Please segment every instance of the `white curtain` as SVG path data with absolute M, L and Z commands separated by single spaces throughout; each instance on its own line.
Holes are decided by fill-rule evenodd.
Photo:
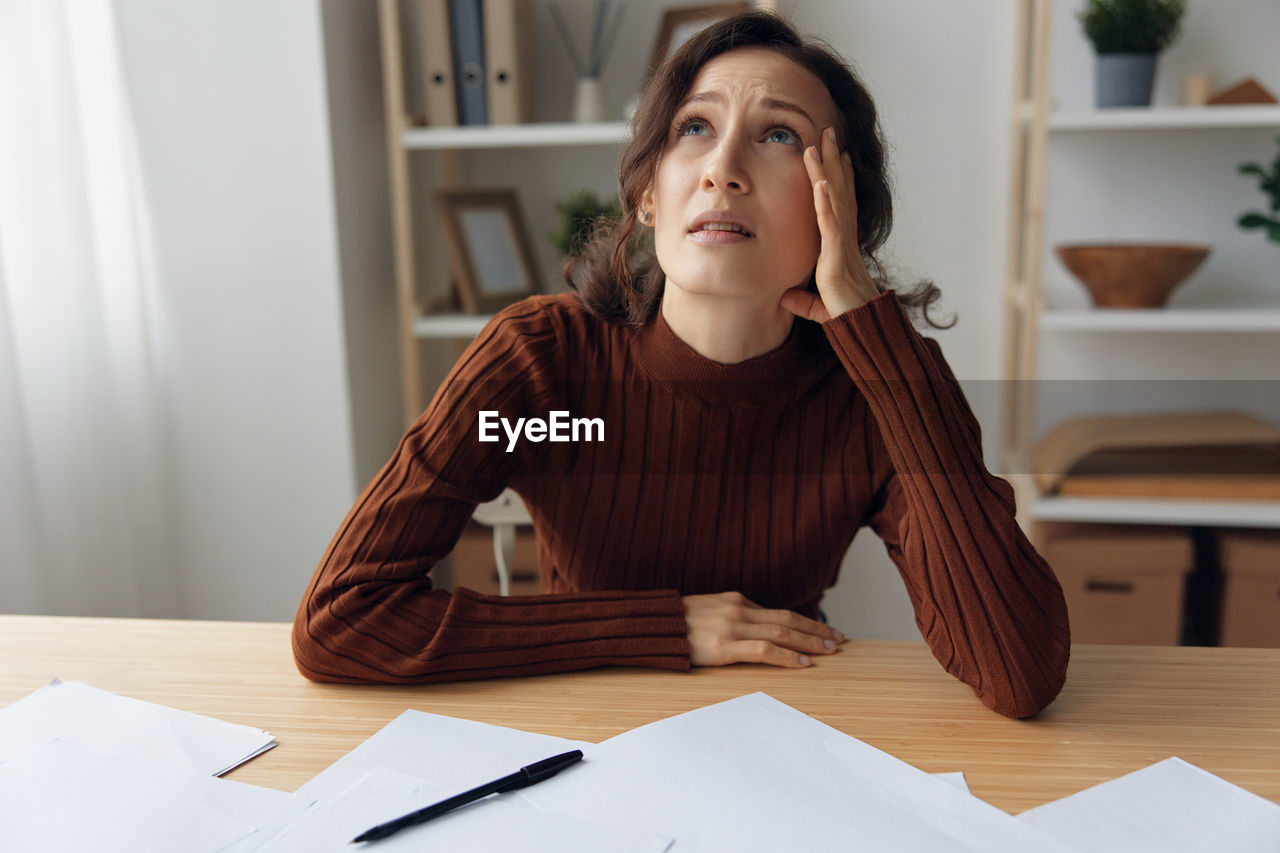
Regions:
M 111 0 L 0 0 L 0 613 L 46 613 L 88 615 L 179 616 L 165 438 L 162 306 L 158 300 L 142 186 Z

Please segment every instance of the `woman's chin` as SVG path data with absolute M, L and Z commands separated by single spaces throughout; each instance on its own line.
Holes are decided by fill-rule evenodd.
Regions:
M 755 280 L 744 277 L 733 278 L 721 276 L 705 276 L 689 279 L 697 284 L 689 285 L 681 284 L 679 279 L 668 273 L 667 287 L 675 287 L 691 296 L 730 299 L 753 299 L 776 304 L 788 287 L 784 285 Z

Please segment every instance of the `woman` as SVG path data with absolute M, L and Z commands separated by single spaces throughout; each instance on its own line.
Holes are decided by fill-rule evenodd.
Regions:
M 312 680 L 352 682 L 424 682 L 551 672 L 618 664 L 676 669 L 750 661 L 800 668 L 837 649 L 845 636 L 820 620 L 818 605 L 859 527 L 869 525 L 881 536 L 905 580 L 921 631 L 942 665 L 1002 715 L 1027 716 L 1047 706 L 1063 685 L 1069 647 L 1066 608 L 1058 582 L 1015 524 L 1012 489 L 983 467 L 978 426 L 936 343 L 914 332 L 903 306 L 927 310 L 937 288 L 902 296 L 889 289 L 874 254 L 890 231 L 890 194 L 874 105 L 842 61 L 767 13 L 749 12 L 709 27 L 680 48 L 647 85 L 620 168 L 624 215 L 565 270 L 576 293 L 533 297 L 502 311 L 473 343 L 337 532 L 299 607 L 293 634 L 297 666 Z M 508 485 L 522 495 L 534 520 L 547 595 L 504 598 L 432 588 L 429 571 L 455 544 L 476 503 L 494 498 Z M 603 441 L 585 431 L 574 442 L 514 427 L 535 418 L 553 424 L 603 420 Z M 652 229 L 654 253 L 635 249 L 635 228 Z

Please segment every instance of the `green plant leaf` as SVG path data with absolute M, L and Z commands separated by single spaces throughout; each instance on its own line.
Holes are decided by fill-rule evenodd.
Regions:
M 616 200 L 604 205 L 590 190 L 580 190 L 566 199 L 556 203 L 555 207 L 560 216 L 559 227 L 551 236 L 552 241 L 563 256 L 575 256 L 580 252 L 590 238 L 597 223 L 602 219 L 617 220 L 621 217 L 621 208 Z
M 1088 0 L 1086 7 L 1077 14 L 1085 33 L 1098 54 L 1121 53 L 1151 54 L 1160 52 L 1174 42 L 1179 35 L 1181 22 L 1186 10 L 1186 0 Z

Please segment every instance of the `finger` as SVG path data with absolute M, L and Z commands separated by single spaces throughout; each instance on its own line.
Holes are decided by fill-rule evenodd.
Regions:
M 834 128 L 828 128 L 823 132 L 822 145 L 822 162 L 826 168 L 827 177 L 836 185 L 837 194 L 842 194 L 845 188 L 847 174 L 844 168 L 844 159 L 838 145 Z
M 755 662 L 791 668 L 802 668 L 811 665 L 812 661 L 808 655 L 782 648 L 765 640 L 744 640 L 733 643 L 729 648 L 729 652 L 735 662 Z
M 823 129 L 822 140 L 823 149 L 822 152 L 824 162 L 836 162 L 840 154 L 836 137 L 835 131 L 833 127 L 828 127 Z
M 761 609 L 744 615 L 744 620 L 750 622 L 758 624 L 775 624 L 823 638 L 840 641 L 844 639 L 843 635 L 832 626 L 803 616 L 790 610 L 768 609 Z
M 833 197 L 831 183 L 828 179 L 825 179 L 814 185 L 814 202 L 818 220 L 820 232 L 824 247 L 830 245 L 838 251 L 843 244 L 844 237 L 838 200 Z
M 752 601 L 739 591 L 727 591 L 729 592 L 719 593 L 720 597 L 725 598 L 733 604 L 752 609 L 760 609 L 761 606 Z
M 816 185 L 823 180 L 843 180 L 844 174 L 840 163 L 839 152 L 834 148 L 833 137 L 833 132 L 828 129 L 821 134 L 817 144 L 806 148 L 804 154 L 804 161 L 811 184 Z
M 835 161 L 831 161 L 832 168 L 818 160 L 817 149 L 806 149 L 805 159 L 814 194 L 814 204 L 820 220 L 825 213 L 829 218 L 828 224 L 838 225 L 841 220 L 840 212 L 845 194 L 842 188 L 844 180 L 843 171 L 834 167 Z
M 812 185 L 815 186 L 821 181 L 826 178 L 826 171 L 818 148 L 813 145 L 805 149 L 804 156 L 804 161 L 807 173 Z
M 783 293 L 779 303 L 781 307 L 804 319 L 822 324 L 831 318 L 819 295 L 810 292 L 802 286 L 789 289 Z
M 741 640 L 764 640 L 776 646 L 801 653 L 832 654 L 840 644 L 832 637 L 823 637 L 779 624 L 748 623 L 737 626 L 735 630 L 735 638 Z

